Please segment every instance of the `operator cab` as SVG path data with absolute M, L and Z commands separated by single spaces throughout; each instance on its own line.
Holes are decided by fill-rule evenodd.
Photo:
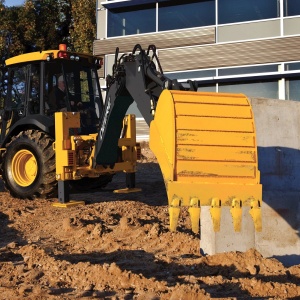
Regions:
M 58 61 L 54 61 L 45 63 L 45 72 L 43 90 L 45 102 L 43 108 L 46 115 L 50 116 L 57 111 L 64 111 L 81 112 L 81 134 L 95 133 L 98 132 L 96 126 L 99 125 L 99 120 L 103 105 L 102 97 L 97 74 L 97 69 L 85 64 L 68 60 Z
M 90 55 L 82 55 L 60 50 L 37 52 L 19 55 L 6 61 L 7 65 L 5 71 L 2 71 L 2 80 L 0 94 L 1 134 L 1 144 L 9 132 L 17 126 L 22 126 L 26 128 L 37 126 L 54 127 L 54 113 L 58 111 L 81 112 L 81 129 L 80 134 L 98 133 L 100 117 L 103 109 L 103 103 L 97 71 L 100 66 L 99 59 Z M 60 99 L 55 98 L 60 95 Z

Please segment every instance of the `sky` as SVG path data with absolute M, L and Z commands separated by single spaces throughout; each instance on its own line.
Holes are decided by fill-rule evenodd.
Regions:
M 4 6 L 16 6 L 23 5 L 25 1 L 23 0 L 5 0 L 4 4 L 6 5 Z

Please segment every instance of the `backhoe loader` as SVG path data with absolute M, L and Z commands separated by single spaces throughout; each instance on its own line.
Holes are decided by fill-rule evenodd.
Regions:
M 248 99 L 242 94 L 204 93 L 197 92 L 197 84 L 191 80 L 185 84 L 165 77 L 159 62 L 155 46 L 151 45 L 144 51 L 140 45 L 136 45 L 131 53 L 120 55 L 117 47 L 112 73 L 106 79 L 107 84 L 105 101 L 102 100 L 97 71 L 103 62 L 101 57 L 67 51 L 65 44 L 58 49 L 24 54 L 6 60 L 6 69 L 2 74 L 1 107 L 1 175 L 6 187 L 13 196 L 21 198 L 51 197 L 58 191 L 59 204 L 63 206 L 73 205 L 69 197 L 72 182 L 86 191 L 91 183 L 103 188 L 111 179 L 116 172 L 126 172 L 126 187 L 123 192 L 135 192 L 135 180 L 136 164 L 140 154 L 140 145 L 136 142 L 135 115 L 125 115 L 129 107 L 134 101 L 150 128 L 150 147 L 158 159 L 165 183 L 168 198 L 171 230 L 176 229 L 181 207 L 188 207 L 192 222 L 192 230 L 198 233 L 201 206 L 209 206 L 215 231 L 220 230 L 221 206 L 230 206 L 235 231 L 241 230 L 242 206 L 249 206 L 256 230 L 261 231 L 261 219 L 262 189 L 258 167 L 256 137 L 253 113 Z M 62 78 L 65 84 L 64 105 L 54 106 L 51 97 L 52 90 L 57 88 Z

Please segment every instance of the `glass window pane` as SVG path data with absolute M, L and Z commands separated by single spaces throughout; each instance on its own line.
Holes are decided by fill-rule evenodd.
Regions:
M 152 32 L 156 32 L 156 12 L 155 3 L 151 4 L 137 7 L 115 8 L 108 11 L 108 23 L 107 36 L 110 37 L 137 34 Z
M 26 94 L 28 94 L 28 83 L 27 79 L 28 75 L 28 66 L 22 66 L 10 69 L 9 73 L 9 77 L 8 80 L 11 85 L 12 86 L 8 86 L 7 93 L 7 97 L 11 94 L 11 98 L 12 112 L 13 112 L 12 117 L 16 121 L 25 116 L 26 105 Z
M 240 22 L 273 18 L 279 17 L 279 13 L 278 4 L 277 0 L 218 0 L 218 23 L 220 24 Z
M 214 25 L 215 23 L 215 0 L 206 0 L 202 1 L 183 1 L 175 1 L 165 2 L 159 3 L 158 16 L 158 30 L 160 31 L 177 29 L 197 27 L 203 26 Z
M 231 83 L 227 84 L 221 83 L 219 85 L 219 92 L 240 93 L 242 93 L 250 97 L 263 97 L 267 98 L 278 99 L 278 82 L 277 80 L 275 81 L 255 81 L 251 82 Z
M 175 79 L 179 80 L 188 79 L 199 78 L 208 77 L 212 77 L 216 76 L 216 70 L 205 70 L 201 71 L 193 71 L 185 72 L 169 73 L 165 73 L 166 77 L 167 77 L 170 79 Z
M 29 98 L 30 100 L 28 104 L 28 109 L 30 114 L 36 114 L 40 112 L 40 65 L 38 64 L 32 64 L 31 67 L 30 79 L 29 94 Z
M 234 75 L 244 74 L 257 73 L 276 72 L 278 72 L 278 65 L 269 65 L 265 66 L 261 66 L 247 67 L 229 68 L 223 69 L 219 69 L 218 74 L 219 76 Z
M 296 100 L 300 101 L 300 78 L 294 78 L 292 79 L 286 79 L 286 99 L 289 100 Z
M 300 70 L 300 63 L 298 62 L 296 63 L 289 63 L 285 64 L 285 71 L 289 71 Z
M 289 16 L 300 15 L 300 1 L 298 0 L 284 0 L 284 16 Z
M 27 70 L 26 66 L 24 67 L 16 68 L 11 71 L 12 81 L 12 93 L 11 91 L 12 97 L 12 107 L 15 108 L 20 108 L 20 107 L 24 108 L 25 99 L 26 85 L 26 76 Z

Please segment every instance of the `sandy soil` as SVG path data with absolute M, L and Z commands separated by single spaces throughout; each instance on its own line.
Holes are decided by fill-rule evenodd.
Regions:
M 244 253 L 233 252 L 201 257 L 199 249 L 199 237 L 191 232 L 189 218 L 186 212 L 182 214 L 177 233 L 171 233 L 168 229 L 168 216 L 167 199 L 160 170 L 151 151 L 144 145 L 142 150 L 143 158 L 138 164 L 137 185 L 143 189 L 141 193 L 127 194 L 114 194 L 113 189 L 123 187 L 125 174 L 118 174 L 106 188 L 72 195 L 72 200 L 86 200 L 86 205 L 66 209 L 56 208 L 50 205 L 58 199 L 28 201 L 11 198 L 8 193 L 1 191 L 0 199 L 0 299 L 139 299 L 148 300 L 169 299 L 173 300 L 182 299 L 300 299 L 300 265 L 287 268 L 275 259 L 266 259 L 253 249 Z

